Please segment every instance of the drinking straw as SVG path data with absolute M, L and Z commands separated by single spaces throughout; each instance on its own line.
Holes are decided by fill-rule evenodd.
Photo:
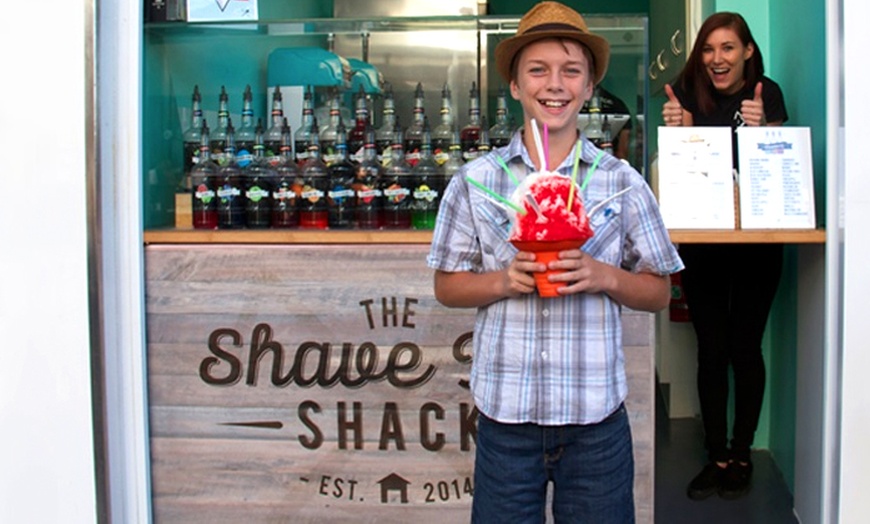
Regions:
M 618 197 L 626 193 L 631 190 L 634 186 L 630 186 L 606 198 L 589 209 L 587 215 L 589 217 L 593 216 L 596 212 L 603 208 L 606 204 Z
M 545 154 L 542 143 L 536 120 L 533 118 L 530 122 L 532 127 L 533 135 L 534 140 L 539 159 L 541 164 L 540 169 L 541 172 L 547 171 L 547 166 Z
M 545 165 L 548 166 L 550 165 L 549 158 L 549 139 L 548 126 L 545 122 L 543 125 L 543 144 L 545 155 Z
M 595 171 L 600 161 L 603 156 L 603 151 L 599 151 L 592 165 L 586 175 L 583 182 L 580 187 L 581 191 L 585 189 L 592 175 Z
M 569 195 L 567 203 L 567 209 L 570 213 L 572 206 L 574 195 L 575 188 L 580 156 L 581 150 L 581 140 L 578 140 L 575 149 L 575 155 L 572 172 L 571 179 L 571 183 L 569 191 Z
M 578 141 L 576 150 L 572 175 L 572 183 L 569 190 L 569 196 L 567 206 L 568 211 L 570 212 L 573 200 L 574 192 L 574 187 L 576 183 L 576 177 L 579 163 L 581 143 L 579 139 Z M 579 190 L 584 190 L 592 175 L 596 170 L 600 160 L 604 153 L 600 150 L 592 165 L 587 173 Z
M 495 155 L 497 161 L 500 165 L 507 173 L 510 177 L 514 184 L 518 186 L 520 185 L 520 183 L 516 176 L 502 158 L 501 156 Z
M 466 180 L 477 188 L 484 192 L 485 194 L 499 202 L 506 205 L 515 211 L 523 215 L 527 214 L 524 209 L 503 196 L 488 188 L 479 182 L 468 176 L 466 176 Z

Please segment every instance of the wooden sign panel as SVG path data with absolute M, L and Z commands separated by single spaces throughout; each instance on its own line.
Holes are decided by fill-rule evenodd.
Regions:
M 265 246 L 150 246 L 146 248 L 147 337 L 153 512 L 156 522 L 295 522 L 468 522 L 473 491 L 473 463 L 477 413 L 468 388 L 474 310 L 442 308 L 433 298 L 432 273 L 425 265 L 426 245 Z M 632 413 L 633 430 L 642 497 L 651 504 L 652 450 L 650 432 L 634 425 L 639 418 L 650 429 L 651 412 L 644 400 Z M 651 353 L 628 353 L 629 365 L 640 357 L 645 376 L 630 378 L 633 394 L 651 398 Z M 651 505 L 643 513 L 651 518 Z

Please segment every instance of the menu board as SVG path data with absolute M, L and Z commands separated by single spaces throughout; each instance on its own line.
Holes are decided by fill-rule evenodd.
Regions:
M 810 128 L 804 127 L 779 127 L 742 127 L 738 129 L 738 140 L 741 199 L 741 227 L 745 229 L 810 229 L 815 227 L 815 216 Z
M 734 184 L 731 133 L 731 127 L 658 127 L 658 198 L 663 219 L 667 229 L 735 229 Z

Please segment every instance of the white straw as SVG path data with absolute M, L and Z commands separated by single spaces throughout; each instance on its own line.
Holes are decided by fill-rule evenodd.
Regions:
M 546 158 L 540 134 L 536 121 L 533 117 L 530 121 L 532 128 L 533 135 L 541 167 L 540 166 L 540 171 L 543 172 L 547 171 Z
M 587 212 L 587 216 L 590 217 L 600 210 L 605 205 L 616 198 L 626 193 L 634 187 L 630 186 L 606 198 L 595 205 Z

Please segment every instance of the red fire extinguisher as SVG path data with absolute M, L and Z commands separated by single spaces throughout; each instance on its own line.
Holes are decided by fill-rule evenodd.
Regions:
M 690 314 L 681 279 L 681 272 L 670 274 L 671 288 L 671 298 L 669 306 L 669 317 L 672 322 L 690 322 Z

